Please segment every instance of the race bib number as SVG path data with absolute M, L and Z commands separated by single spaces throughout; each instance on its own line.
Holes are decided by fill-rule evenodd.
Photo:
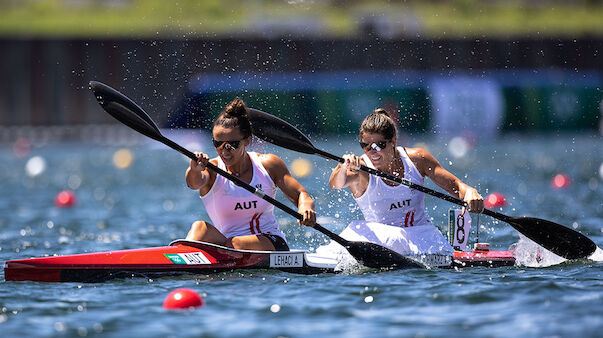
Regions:
M 463 215 L 461 215 L 461 210 L 449 210 L 449 242 L 455 249 L 464 251 L 466 249 L 470 233 L 471 223 L 471 218 L 469 212 L 467 212 Z
M 270 267 L 276 268 L 297 267 L 303 267 L 303 253 L 270 253 Z

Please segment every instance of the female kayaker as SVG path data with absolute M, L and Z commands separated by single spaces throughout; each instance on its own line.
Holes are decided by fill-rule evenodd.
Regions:
M 377 109 L 363 120 L 359 133 L 359 140 L 364 153 L 361 157 L 354 155 L 343 155 L 345 162 L 337 166 L 330 177 L 329 183 L 332 189 L 349 188 L 364 216 L 365 221 L 354 221 L 341 234 L 349 240 L 366 240 L 386 246 L 402 254 L 439 254 L 452 255 L 453 249 L 438 230 L 431 222 L 425 211 L 424 200 L 424 193 L 410 188 L 404 185 L 399 185 L 358 170 L 361 164 L 371 167 L 408 180 L 419 185 L 423 185 L 424 177 L 428 177 L 439 186 L 452 195 L 467 202 L 469 211 L 480 213 L 484 206 L 482 197 L 477 190 L 469 186 L 442 167 L 438 161 L 425 149 L 401 147 L 397 146 L 397 127 L 384 109 Z
M 273 212 L 274 206 L 207 168 L 208 161 L 255 187 L 274 198 L 278 187 L 298 208 L 299 213 L 303 215 L 302 225 L 313 226 L 316 221 L 314 201 L 299 182 L 293 178 L 283 161 L 276 155 L 247 152 L 246 148 L 251 142 L 251 126 L 247 116 L 247 108 L 243 100 L 236 97 L 221 113 L 213 123 L 212 140 L 219 156 L 210 160 L 207 154 L 197 153 L 197 161 L 191 160 L 185 176 L 188 187 L 198 191 L 212 223 L 201 221 L 194 222 L 186 238 L 223 245 L 237 249 L 258 250 L 289 250 L 286 240 L 278 225 Z

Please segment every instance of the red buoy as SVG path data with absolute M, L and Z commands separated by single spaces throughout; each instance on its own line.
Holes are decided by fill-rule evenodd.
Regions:
M 75 193 L 72 191 L 68 190 L 64 190 L 55 196 L 55 205 L 60 208 L 71 207 L 75 205 L 76 201 Z
M 570 177 L 566 174 L 560 173 L 555 176 L 551 181 L 551 187 L 556 190 L 569 187 L 571 183 Z
M 193 290 L 188 288 L 180 288 L 173 291 L 167 295 L 162 306 L 166 309 L 186 309 L 199 307 L 204 305 L 202 298 Z
M 15 155 L 19 158 L 24 158 L 30 154 L 32 146 L 31 142 L 27 139 L 22 137 L 17 139 L 13 145 L 13 151 Z
M 493 208 L 502 207 L 506 206 L 506 200 L 505 196 L 501 193 L 495 192 L 490 194 L 486 197 L 486 198 L 484 202 L 486 208 Z

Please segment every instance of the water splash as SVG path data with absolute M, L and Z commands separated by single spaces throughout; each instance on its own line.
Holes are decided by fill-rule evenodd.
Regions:
M 516 260 L 516 265 L 530 267 L 546 267 L 559 264 L 567 260 L 545 249 L 521 234 L 518 234 L 520 238 L 518 242 L 512 245 L 509 250 L 511 251 Z
M 362 272 L 369 268 L 364 267 L 342 246 L 336 242 L 332 241 L 332 242 L 326 245 L 321 246 L 317 248 L 316 253 L 317 254 L 322 257 L 335 258 L 337 259 L 337 264 L 334 270 L 346 274 L 357 274 Z
M 589 259 L 596 262 L 603 262 L 603 250 L 600 248 L 598 246 L 594 253 L 590 256 L 587 258 Z

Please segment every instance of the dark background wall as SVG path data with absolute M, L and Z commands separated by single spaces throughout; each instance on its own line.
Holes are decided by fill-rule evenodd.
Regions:
M 226 76 L 235 72 L 299 71 L 370 70 L 384 69 L 441 71 L 443 76 L 454 70 L 496 70 L 559 68 L 569 70 L 594 70 L 603 73 L 603 38 L 561 39 L 496 39 L 386 40 L 363 38 L 356 39 L 323 40 L 255 39 L 155 40 L 109 39 L 105 40 L 49 39 L 0 39 L 0 125 L 60 125 L 114 122 L 106 114 L 102 114 L 87 87 L 88 80 L 97 80 L 111 85 L 135 99 L 158 121 L 165 121 L 168 112 L 175 110 L 187 94 L 187 84 L 190 78 L 201 73 L 222 73 Z

